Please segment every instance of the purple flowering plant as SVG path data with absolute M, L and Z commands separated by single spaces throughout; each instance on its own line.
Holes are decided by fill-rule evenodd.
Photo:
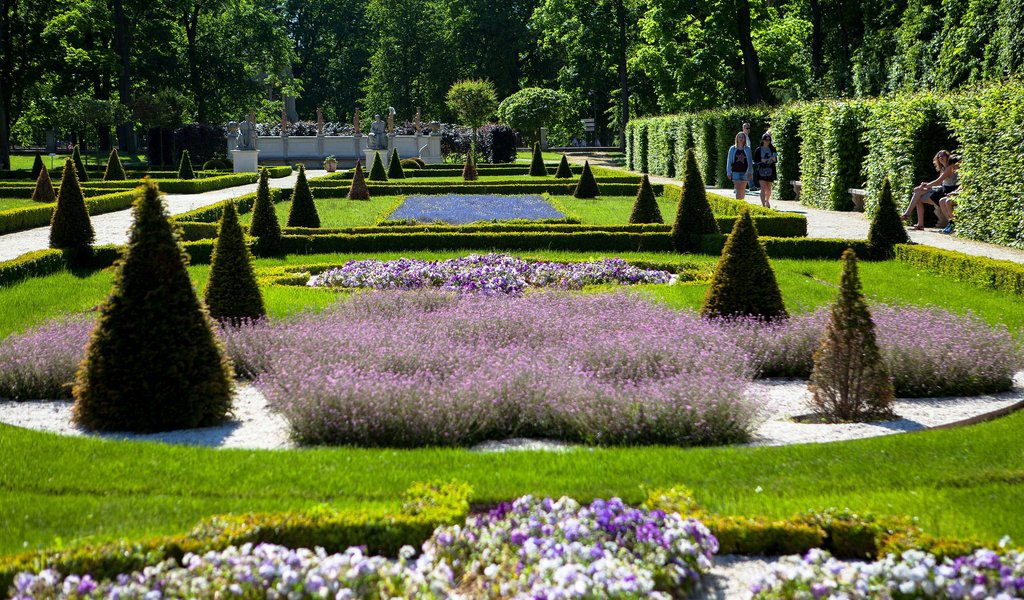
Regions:
M 409 196 L 386 218 L 390 222 L 443 222 L 455 225 L 491 221 L 527 220 L 534 221 L 553 221 L 566 220 L 566 215 L 556 209 L 540 195 L 490 195 L 446 194 Z

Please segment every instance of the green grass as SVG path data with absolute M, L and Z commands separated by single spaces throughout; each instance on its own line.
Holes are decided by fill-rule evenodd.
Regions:
M 0 211 L 4 211 L 8 210 L 38 206 L 42 205 L 28 198 L 0 198 Z
M 27 155 L 12 155 L 10 158 L 12 170 L 27 169 L 31 169 L 34 161 L 34 154 Z M 97 164 L 104 164 L 109 155 L 109 151 L 98 153 L 92 152 L 88 152 L 82 155 L 83 161 L 85 162 L 88 169 L 95 168 Z M 62 166 L 65 159 L 70 157 L 70 154 L 58 154 L 54 157 L 51 166 L 51 159 L 48 153 L 43 153 L 42 158 L 45 165 L 48 169 Z M 131 168 L 144 162 L 148 159 L 145 154 L 138 154 L 133 157 L 122 153 L 120 157 L 125 166 Z
M 321 220 L 321 226 L 325 228 L 334 228 L 364 226 L 371 226 L 393 208 L 400 198 L 396 196 L 376 196 L 367 201 L 356 201 L 340 198 L 315 199 L 314 203 Z M 275 211 L 282 226 L 286 225 L 291 205 L 291 201 L 276 203 Z M 251 223 L 252 215 L 251 211 L 239 216 L 239 221 L 247 225 Z

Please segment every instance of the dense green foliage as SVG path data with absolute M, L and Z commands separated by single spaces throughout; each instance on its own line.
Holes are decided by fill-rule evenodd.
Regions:
M 134 220 L 124 255 L 115 272 L 113 292 L 102 306 L 74 387 L 74 418 L 77 424 L 92 430 L 134 431 L 163 431 L 221 424 L 230 412 L 233 371 L 213 331 L 213 325 L 198 298 L 186 268 L 187 261 L 175 231 L 168 218 L 156 184 L 149 180 L 138 194 L 133 213 Z
M 887 177 L 883 182 L 878 204 L 869 229 L 868 240 L 874 259 L 888 259 L 893 257 L 896 244 L 905 244 L 910 241 L 893 198 L 890 184 Z
M 574 198 L 597 198 L 600 194 L 600 189 L 594 177 L 589 165 L 589 161 L 586 161 L 582 172 L 573 193 Z
M 38 179 L 40 173 L 45 167 L 40 153 L 36 153 L 33 162 L 31 173 L 31 179 L 36 180 Z
M 629 220 L 630 224 L 651 223 L 663 223 L 664 221 L 660 211 L 656 197 L 650 183 L 648 175 L 644 175 L 641 181 Z
M 544 161 L 539 142 L 535 142 L 533 148 L 531 162 L 529 173 L 529 175 L 542 177 L 547 175 L 547 170 Z
M 388 180 L 387 173 L 381 157 L 380 152 L 374 152 L 374 157 L 368 176 L 369 181 L 384 182 Z
M 526 142 L 539 142 L 540 128 L 548 128 L 547 139 L 550 144 L 559 145 L 568 143 L 571 137 L 580 132 L 581 126 L 571 98 L 566 94 L 557 90 L 532 87 L 527 87 L 504 99 L 496 109 L 499 120 L 512 126 L 521 132 Z
M 560 161 L 554 176 L 558 179 L 566 179 L 571 178 L 573 174 L 569 165 L 568 160 L 564 153 L 561 157 Z
M 403 162 L 400 158 L 397 148 L 394 148 L 392 152 L 389 162 L 387 173 L 387 177 L 389 180 L 400 179 L 405 179 L 405 175 L 403 167 Z
M 749 316 L 770 320 L 788 317 L 781 294 L 767 255 L 757 236 L 757 232 L 748 211 L 744 211 L 736 220 L 717 264 L 700 312 L 705 317 L 726 318 Z
M 48 169 L 44 166 L 42 166 L 36 179 L 36 184 L 31 197 L 33 201 L 48 203 L 56 202 L 56 193 L 52 185 Z
M 771 125 L 774 144 L 778 152 L 777 179 L 775 186 L 775 193 L 780 200 L 793 200 L 797 198 L 795 190 L 791 182 L 800 180 L 800 172 L 802 139 L 799 134 L 802 117 L 801 105 L 795 104 L 782 107 L 773 115 Z
M 72 159 L 66 159 L 56 207 L 53 211 L 50 226 L 49 245 L 53 248 L 66 249 L 78 253 L 86 252 L 94 240 L 95 235 L 77 176 L 77 171 L 72 165 Z
M 683 176 L 683 184 L 672 230 L 673 244 L 677 251 L 682 252 L 686 251 L 693 252 L 699 248 L 701 235 L 720 233 L 719 226 L 715 219 L 708 201 L 703 179 L 697 165 L 695 152 L 691 149 L 686 151 Z
M 1013 262 L 968 255 L 953 251 L 922 245 L 898 245 L 895 249 L 895 259 L 961 281 L 984 288 L 994 289 L 1024 297 L 1024 265 Z
M 281 233 L 280 224 L 274 210 L 273 203 L 269 187 L 269 172 L 264 168 L 259 172 L 259 180 L 256 197 L 253 207 L 253 216 L 249 233 L 258 240 L 257 255 L 272 255 L 278 251 L 281 239 Z
M 307 179 L 304 165 L 300 164 L 298 168 L 298 173 L 292 198 L 290 211 L 286 222 L 288 227 L 318 228 L 321 224 L 320 220 Z
M 370 193 L 365 180 L 362 168 L 361 163 L 357 161 L 353 177 L 346 197 L 351 200 L 370 200 Z
M 478 173 L 475 161 L 475 157 L 473 152 L 469 152 L 466 156 L 464 166 L 462 173 L 462 179 L 465 181 L 474 181 L 478 180 Z
M 211 316 L 219 320 L 257 319 L 266 315 L 262 296 L 257 283 L 251 257 L 245 241 L 244 234 L 233 202 L 229 201 L 225 205 L 219 225 L 216 243 L 211 257 L 209 278 L 204 291 L 204 300 Z
M 178 178 L 184 180 L 190 180 L 195 179 L 195 174 L 188 150 L 184 150 L 181 155 L 178 171 Z
M 446 96 L 447 107 L 452 111 L 462 124 L 475 128 L 481 126 L 489 116 L 493 114 L 497 106 L 498 101 L 494 85 L 491 81 L 484 79 L 468 79 L 455 82 L 449 89 Z
M 819 347 L 814 353 L 813 367 L 808 386 L 813 395 L 812 404 L 817 415 L 828 422 L 855 422 L 894 418 L 891 406 L 895 396 L 892 379 L 882 358 L 876 339 L 874 325 L 861 289 L 855 254 L 849 250 L 844 253 L 839 294 L 831 309 L 829 319 Z
M 77 172 L 77 178 L 80 183 L 87 182 L 89 178 L 84 163 L 83 163 L 79 146 L 75 145 L 73 150 L 71 159 L 72 159 L 74 167 Z M 65 170 L 67 167 L 67 163 L 65 163 Z
M 126 179 L 126 174 L 116 148 L 112 148 L 109 154 L 103 178 L 104 181 L 122 181 Z

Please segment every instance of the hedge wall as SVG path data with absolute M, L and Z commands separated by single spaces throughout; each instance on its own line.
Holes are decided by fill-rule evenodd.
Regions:
M 802 120 L 802 113 L 805 108 L 803 104 L 792 104 L 781 108 L 772 116 L 772 127 L 773 141 L 778 153 L 777 173 L 778 177 L 774 188 L 776 196 L 781 200 L 797 200 L 796 192 L 791 182 L 800 180 L 801 146 L 803 141 L 799 131 Z
M 799 134 L 803 139 L 800 180 L 802 184 L 801 202 L 806 205 L 828 210 L 850 211 L 855 208 L 848 190 L 852 188 L 862 188 L 864 181 L 862 170 L 867 153 L 866 142 L 864 136 L 870 101 L 851 100 L 847 101 L 831 101 L 809 105 L 800 124 Z
M 900 261 L 984 288 L 994 289 L 1024 296 L 1024 266 L 1018 263 L 968 255 L 958 252 L 921 245 L 901 245 L 895 247 L 895 258 Z
M 768 110 L 762 107 L 739 107 L 714 111 L 710 113 L 714 125 L 717 162 L 714 171 L 715 175 L 714 179 L 705 179 L 706 182 L 714 181 L 718 187 L 727 188 L 733 187 L 726 168 L 726 160 L 730 148 L 735 142 L 736 134 L 742 131 L 742 123 L 747 122 L 751 123 L 750 142 L 752 148 L 760 143 L 760 136 L 768 129 L 770 121 Z
M 49 226 L 51 219 L 56 204 L 41 204 L 43 205 L 0 211 L 0 234 L 4 234 L 28 229 Z M 85 200 L 86 207 L 90 215 L 96 215 L 126 209 L 131 206 L 135 196 L 133 191 L 128 191 L 91 197 Z
M 455 186 L 448 182 L 428 183 L 419 183 L 379 184 L 368 182 L 368 186 L 371 196 L 382 196 L 424 194 L 424 195 L 457 193 L 468 194 L 496 194 L 500 195 L 533 194 L 573 195 L 577 183 L 560 183 L 552 181 L 489 184 L 483 183 L 460 184 Z M 599 181 L 600 196 L 635 196 L 637 189 L 636 183 L 606 183 Z M 348 187 L 315 187 L 316 198 L 346 198 Z M 652 184 L 656 194 L 660 195 L 665 187 L 660 184 Z M 286 189 L 282 192 L 285 200 L 290 198 L 291 190 Z

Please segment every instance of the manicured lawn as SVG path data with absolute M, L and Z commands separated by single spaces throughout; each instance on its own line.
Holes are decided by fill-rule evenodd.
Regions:
M 27 169 L 31 169 L 34 161 L 34 154 L 27 155 L 12 155 L 10 158 L 12 170 Z M 105 162 L 110 151 L 99 153 L 91 152 L 83 154 L 82 158 L 88 168 L 95 167 L 97 163 L 97 156 L 100 156 L 100 163 Z M 44 164 L 47 168 L 62 166 L 65 159 L 70 157 L 70 154 L 58 154 L 54 157 L 51 166 L 51 159 L 48 153 L 43 153 L 42 157 Z M 140 154 L 133 157 L 126 154 L 119 154 L 123 163 L 131 163 L 125 166 L 136 165 L 146 160 L 145 154 Z
M 356 201 L 345 198 L 330 198 L 314 200 L 320 219 L 322 228 L 336 228 L 374 225 L 378 219 L 385 217 L 397 204 L 401 197 L 396 196 L 376 196 L 367 201 Z M 275 204 L 275 211 L 282 226 L 286 225 L 291 205 L 290 201 Z M 252 211 L 239 215 L 240 222 L 244 224 L 250 224 L 252 219 Z M 317 192 L 313 191 L 314 199 Z
M 0 211 L 10 210 L 20 208 L 32 207 L 42 205 L 28 198 L 0 198 Z

